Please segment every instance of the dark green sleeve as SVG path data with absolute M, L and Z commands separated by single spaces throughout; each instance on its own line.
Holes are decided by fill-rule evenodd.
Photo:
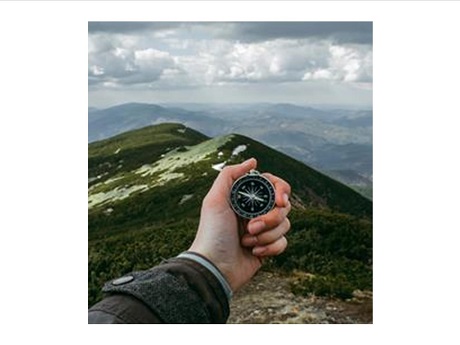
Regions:
M 105 295 L 104 299 L 89 309 L 88 318 L 88 323 L 225 323 L 229 315 L 228 299 L 221 285 L 214 275 L 203 266 L 193 261 L 182 258 L 174 258 L 149 270 L 133 272 L 105 284 L 103 291 Z

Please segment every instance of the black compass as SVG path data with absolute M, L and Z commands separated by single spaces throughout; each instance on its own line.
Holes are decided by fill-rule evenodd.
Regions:
M 273 185 L 270 181 L 255 170 L 251 170 L 249 173 L 236 180 L 231 188 L 230 201 L 232 207 L 236 214 L 243 218 L 250 219 L 267 213 L 272 210 L 275 204 L 275 190 Z

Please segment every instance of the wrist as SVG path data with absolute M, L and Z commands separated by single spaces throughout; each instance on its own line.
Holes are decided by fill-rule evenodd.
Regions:
M 233 293 L 232 288 L 228 279 L 220 269 L 209 259 L 204 255 L 200 253 L 193 251 L 187 251 L 182 253 L 177 256 L 179 258 L 183 258 L 191 260 L 199 264 L 207 269 L 219 282 L 221 286 L 227 297 L 229 302 L 232 297 Z

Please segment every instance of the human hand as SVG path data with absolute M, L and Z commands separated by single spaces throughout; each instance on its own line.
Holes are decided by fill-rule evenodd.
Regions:
M 273 183 L 275 190 L 275 208 L 266 214 L 255 218 L 243 225 L 239 220 L 229 204 L 229 195 L 233 182 L 256 167 L 258 162 L 252 158 L 238 165 L 228 166 L 221 171 L 210 190 L 204 199 L 202 205 L 199 227 L 194 241 L 189 250 L 203 255 L 216 265 L 225 276 L 234 292 L 252 278 L 252 277 L 262 265 L 261 258 L 281 254 L 285 249 L 288 243 L 284 235 L 290 230 L 290 223 L 287 216 L 291 208 L 289 200 L 290 190 L 289 184 L 272 174 L 262 174 Z M 244 234 L 240 239 L 240 230 L 243 230 Z M 239 228 L 244 225 L 244 229 Z

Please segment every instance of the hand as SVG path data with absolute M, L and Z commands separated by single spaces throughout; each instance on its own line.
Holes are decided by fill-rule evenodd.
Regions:
M 285 181 L 271 174 L 262 174 L 273 183 L 275 190 L 275 208 L 268 213 L 253 219 L 246 224 L 244 229 L 240 229 L 241 223 L 229 204 L 229 196 L 232 185 L 236 180 L 257 166 L 257 161 L 252 158 L 238 165 L 228 166 L 221 171 L 210 190 L 203 201 L 199 226 L 195 239 L 189 250 L 203 255 L 216 265 L 225 276 L 233 291 L 237 290 L 248 281 L 249 281 L 262 265 L 261 257 L 278 255 L 284 251 L 287 245 L 285 235 L 290 228 L 290 223 L 287 216 L 291 208 L 289 200 L 290 186 Z M 239 230 L 243 230 L 244 234 L 240 239 Z

